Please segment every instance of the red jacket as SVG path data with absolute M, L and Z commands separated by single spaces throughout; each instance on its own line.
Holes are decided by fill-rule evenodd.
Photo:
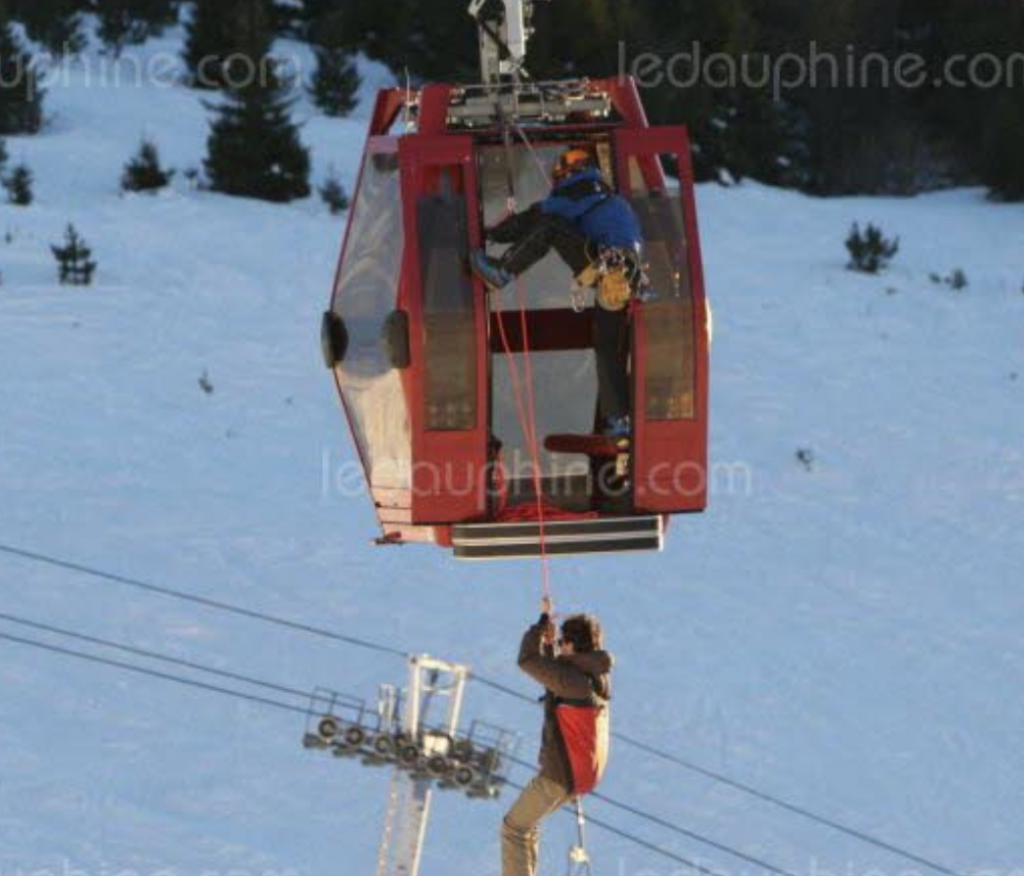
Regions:
M 555 656 L 552 648 L 543 644 L 544 619 L 525 632 L 521 645 L 518 663 L 521 669 L 545 688 L 545 714 L 539 760 L 541 774 L 578 795 L 589 793 L 601 779 L 608 760 L 611 692 L 610 673 L 615 661 L 610 653 L 601 651 Z

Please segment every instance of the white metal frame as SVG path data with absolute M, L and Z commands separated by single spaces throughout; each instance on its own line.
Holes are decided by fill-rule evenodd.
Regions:
M 456 736 L 470 668 L 424 655 L 412 655 L 409 659 L 409 680 L 401 717 L 401 730 L 411 739 L 422 740 L 427 753 L 448 753 L 442 749 Z M 432 796 L 430 780 L 418 777 L 396 766 L 393 773 L 389 803 L 378 859 L 377 876 L 417 876 L 424 846 Z M 435 696 L 447 699 L 444 720 L 439 726 L 424 726 L 428 708 Z M 387 702 L 395 702 L 393 694 Z

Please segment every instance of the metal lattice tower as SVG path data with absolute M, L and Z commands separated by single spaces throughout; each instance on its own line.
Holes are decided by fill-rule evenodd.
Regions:
M 417 740 L 427 757 L 431 754 L 446 755 L 456 734 L 461 713 L 465 686 L 469 672 L 468 667 L 445 662 L 426 656 L 411 656 L 409 662 L 409 681 L 401 716 L 401 731 L 408 740 Z M 392 778 L 389 803 L 378 860 L 377 876 L 417 876 L 425 839 L 432 795 L 430 779 L 417 776 L 417 772 L 395 766 Z M 437 724 L 431 723 L 432 708 L 439 700 L 444 702 L 443 719 Z

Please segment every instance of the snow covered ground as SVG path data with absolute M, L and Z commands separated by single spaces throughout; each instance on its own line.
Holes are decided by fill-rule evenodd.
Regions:
M 817 200 L 749 184 L 698 192 L 709 286 L 715 303 L 713 458 L 720 467 L 744 466 L 751 480 L 720 478 L 709 514 L 674 526 L 666 555 L 557 562 L 553 581 L 563 607 L 599 611 L 619 660 L 615 722 L 633 736 L 965 872 L 1024 868 L 1024 588 L 1024 207 L 987 204 L 980 191 L 962 190 L 909 199 Z M 526 691 L 512 664 L 521 627 L 536 614 L 535 565 L 457 566 L 441 551 L 373 548 L 369 504 L 324 490 L 324 477 L 353 456 L 316 338 L 343 226 L 316 198 L 284 208 L 192 191 L 183 175 L 160 197 L 119 195 L 119 171 L 143 134 L 155 137 L 168 163 L 180 169 L 201 165 L 208 117 L 197 94 L 181 88 L 88 85 L 81 70 L 50 90 L 46 133 L 7 145 L 36 172 L 38 203 L 0 213 L 0 540 L 395 645 L 453 657 Z M 0 873 L 370 873 L 374 865 L 388 777 L 301 750 L 301 719 L 0 642 Z M 372 697 L 379 681 L 401 680 L 401 662 L 0 555 L 0 610 L 305 688 L 320 684 Z M 606 792 L 799 874 L 911 873 L 905 860 L 619 745 Z M 423 876 L 495 874 L 500 806 L 441 796 L 435 809 Z M 319 181 L 332 163 L 352 187 L 366 116 L 328 122 L 299 102 Z M 891 272 L 874 279 L 844 271 L 843 239 L 852 221 L 874 221 L 903 241 Z M 92 289 L 59 288 L 49 250 L 72 220 L 101 263 Z M 751 870 L 740 861 L 594 803 L 593 813 L 729 875 Z M 593 833 L 599 874 L 668 874 L 674 867 L 622 839 Z M 466 709 L 533 734 L 539 716 L 526 705 L 474 686 Z M 545 872 L 560 871 L 571 824 L 564 818 L 547 834 Z M 959 293 L 928 279 L 960 267 L 971 283 Z M 128 55 L 177 51 L 171 37 Z

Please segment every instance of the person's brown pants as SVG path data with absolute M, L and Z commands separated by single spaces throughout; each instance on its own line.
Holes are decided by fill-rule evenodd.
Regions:
M 564 787 L 552 780 L 539 775 L 530 782 L 505 817 L 502 828 L 502 876 L 536 876 L 540 841 L 539 827 L 541 822 L 572 799 L 571 793 Z

